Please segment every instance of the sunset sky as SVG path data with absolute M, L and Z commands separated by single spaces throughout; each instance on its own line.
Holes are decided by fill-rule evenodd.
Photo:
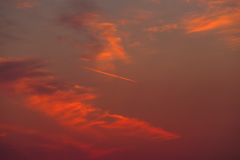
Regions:
M 7 160 L 240 160 L 240 15 L 240 0 L 235 0 L 0 0 L 0 160 Z

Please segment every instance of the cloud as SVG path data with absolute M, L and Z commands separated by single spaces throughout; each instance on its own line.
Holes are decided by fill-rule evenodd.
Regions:
M 217 15 L 220 13 L 217 13 L 207 16 L 206 15 L 202 16 L 195 16 L 197 15 L 192 16 L 191 20 L 189 20 L 185 23 L 187 23 L 187 27 L 188 33 L 197 32 L 205 31 L 215 29 L 219 29 L 233 25 L 233 20 L 231 20 L 231 16 L 229 15 Z
M 178 24 L 167 24 L 163 25 L 158 27 L 158 26 L 151 27 L 143 30 L 149 32 L 149 36 L 150 40 L 154 40 L 152 41 L 156 40 L 153 36 L 154 31 L 155 33 L 160 32 L 172 32 L 172 31 L 177 29 L 179 28 Z
M 171 32 L 173 30 L 178 28 L 178 25 L 176 24 L 167 24 L 165 25 L 164 25 L 160 27 L 155 26 L 155 27 L 148 28 L 147 31 L 154 32 L 165 32 L 163 31 Z
M 9 82 L 13 80 L 17 80 L 22 78 L 31 77 L 38 77 L 43 76 L 51 74 L 47 72 L 40 69 L 39 68 L 44 66 L 45 65 L 43 61 L 41 60 L 33 59 L 35 60 L 28 60 L 20 59 L 16 60 L 10 59 L 6 59 L 0 58 L 0 75 L 1 73 L 0 81 L 3 82 Z
M 97 97 L 91 93 L 92 89 L 77 85 L 71 85 L 59 80 L 55 78 L 47 72 L 42 70 L 43 62 L 39 60 L 7 59 L 1 59 L 0 64 L 0 77 L 7 76 L 0 83 L 1 93 L 7 95 L 20 95 L 24 99 L 18 102 L 32 110 L 39 112 L 53 119 L 64 128 L 70 131 L 73 134 L 60 133 L 57 135 L 52 136 L 47 133 L 43 133 L 40 131 L 33 131 L 30 129 L 26 129 L 22 130 L 17 127 L 10 127 L 1 125 L 8 137 L 10 130 L 19 133 L 27 135 L 36 136 L 47 141 L 46 143 L 38 142 L 33 142 L 37 144 L 28 143 L 29 146 L 33 145 L 48 146 L 48 148 L 61 146 L 71 145 L 76 146 L 83 151 L 87 152 L 90 156 L 95 157 L 106 154 L 112 151 L 135 147 L 151 140 L 152 142 L 178 138 L 179 136 L 165 131 L 160 128 L 150 126 L 148 123 L 143 121 L 118 115 L 114 115 L 86 103 L 85 101 Z M 19 145 L 25 145 L 20 139 L 19 141 Z M 10 75 L 6 74 L 9 70 Z M 13 77 L 11 74 L 17 75 Z M 14 96 L 10 99 L 14 100 Z M 48 142 L 51 140 L 50 145 Z
M 223 0 L 215 1 L 211 0 L 209 1 L 203 0 L 199 0 L 200 4 L 205 8 L 202 12 L 194 14 L 184 19 L 183 24 L 184 24 L 187 31 L 187 33 L 199 32 L 203 32 L 210 31 L 214 33 L 221 34 L 225 37 L 225 39 L 229 45 L 232 49 L 236 49 L 240 47 L 240 45 L 237 40 L 240 36 L 240 23 L 238 19 L 239 19 L 240 15 L 240 8 L 239 10 L 240 2 L 237 0 Z
M 137 41 L 138 42 L 135 42 L 129 45 L 130 47 L 134 47 L 142 45 L 141 44 L 141 43 Z
M 7 5 L 12 5 L 16 7 L 16 8 L 27 9 L 32 8 L 40 4 L 38 1 L 26 0 L 11 0 L 7 1 L 3 0 L 2 4 Z
M 101 16 L 97 14 L 90 13 L 86 13 L 82 14 L 74 13 L 75 14 L 70 14 L 66 16 L 63 16 L 60 20 L 61 23 L 66 25 L 74 29 L 79 31 L 83 31 L 88 34 L 87 35 L 87 40 L 83 41 L 77 44 L 77 46 L 82 48 L 85 49 L 85 55 L 81 56 L 81 60 L 94 60 L 98 63 L 98 67 L 101 69 L 105 70 L 110 69 L 114 69 L 114 66 L 112 62 L 116 60 L 120 60 L 126 63 L 130 62 L 129 58 L 126 53 L 123 46 L 121 44 L 121 38 L 117 36 L 117 25 L 113 23 L 111 23 L 101 22 Z
M 1 140 L 6 143 L 6 145 L 10 148 L 6 149 L 9 153 L 17 152 L 13 154 L 18 154 L 25 158 L 26 159 L 30 158 L 31 159 L 39 159 L 37 158 L 48 159 L 50 157 L 58 159 L 65 159 L 70 156 L 72 159 L 86 157 L 86 155 L 80 151 L 84 149 L 91 147 L 89 145 L 85 145 L 75 139 L 73 139 L 70 137 L 66 135 L 58 134 L 48 134 L 38 131 L 30 129 L 27 129 L 23 127 L 11 125 L 4 125 L 0 124 L 0 130 L 4 131 L 4 132 L 8 133 L 7 136 L 2 137 Z M 78 154 L 74 154 L 74 150 L 76 150 Z M 7 155 L 6 159 L 11 156 Z M 19 159 L 19 156 L 16 158 L 15 159 Z M 39 152 L 41 156 L 39 157 Z

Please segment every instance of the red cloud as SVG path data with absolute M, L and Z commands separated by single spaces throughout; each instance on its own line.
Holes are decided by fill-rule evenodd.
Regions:
M 21 130 L 15 127 L 0 126 L 5 129 L 4 133 L 8 133 L 7 129 L 24 134 L 37 136 L 55 142 L 47 143 L 35 143 L 42 146 L 55 147 L 68 145 L 72 145 L 80 149 L 89 153 L 93 157 L 99 156 L 117 150 L 135 147 L 145 142 L 152 141 L 166 140 L 180 137 L 179 136 L 162 130 L 161 128 L 153 127 L 146 122 L 118 115 L 112 115 L 107 112 L 82 102 L 85 100 L 95 98 L 90 89 L 79 86 L 72 86 L 65 83 L 50 76 L 40 69 L 42 66 L 42 62 L 38 60 L 13 60 L 1 59 L 0 64 L 0 77 L 6 76 L 4 80 L 0 82 L 0 86 L 5 93 L 13 93 L 24 97 L 24 105 L 31 109 L 42 113 L 53 119 L 63 127 L 70 131 L 74 136 L 64 134 L 54 135 L 42 134 L 41 131 Z M 5 74 L 7 70 L 12 72 L 18 76 L 12 77 L 12 75 Z M 19 142 L 19 145 L 25 145 L 21 142 Z

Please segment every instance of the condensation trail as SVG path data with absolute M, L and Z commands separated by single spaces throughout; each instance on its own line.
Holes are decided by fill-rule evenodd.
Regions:
M 87 67 L 78 65 L 80 66 L 80 67 L 90 70 L 100 73 L 114 77 L 126 80 L 134 82 L 138 82 L 137 81 L 126 78 L 115 75 L 111 74 L 101 71 Z

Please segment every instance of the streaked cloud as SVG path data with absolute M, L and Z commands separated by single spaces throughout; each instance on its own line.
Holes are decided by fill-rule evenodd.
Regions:
M 229 44 L 230 48 L 234 49 L 234 50 L 240 47 L 240 45 L 238 41 L 240 34 L 240 24 L 238 18 L 239 20 L 240 14 L 240 8 L 239 10 L 240 2 L 237 0 L 222 0 L 216 1 L 212 0 L 208 1 L 204 0 L 199 0 L 200 5 L 202 5 L 204 9 L 203 11 L 195 14 L 193 14 L 186 18 L 183 23 L 184 23 L 187 30 L 187 33 L 200 32 L 212 31 L 213 33 L 222 34 L 225 39 L 227 44 Z
M 55 78 L 47 72 L 41 69 L 44 63 L 39 60 L 9 59 L 1 59 L 0 64 L 0 75 L 5 77 L 0 83 L 1 91 L 9 95 L 21 95 L 26 98 L 21 103 L 28 108 L 42 113 L 58 122 L 63 127 L 78 135 L 72 137 L 69 135 L 50 135 L 42 134 L 41 131 L 34 131 L 26 129 L 22 130 L 15 127 L 1 125 L 2 128 L 5 128 L 4 133 L 8 133 L 9 130 L 43 138 L 48 141 L 54 139 L 54 142 L 63 145 L 73 145 L 78 148 L 89 153 L 91 157 L 95 157 L 109 153 L 116 150 L 120 150 L 135 147 L 145 142 L 152 141 L 159 141 L 177 138 L 180 136 L 165 131 L 160 128 L 150 126 L 148 123 L 143 121 L 118 115 L 114 115 L 100 109 L 92 106 L 84 102 L 86 100 L 92 99 L 96 97 L 91 91 L 93 89 L 77 85 L 71 85 Z M 47 144 L 41 144 L 41 146 L 56 146 L 51 143 L 49 145 L 46 141 Z M 13 73 L 17 76 L 12 76 Z

